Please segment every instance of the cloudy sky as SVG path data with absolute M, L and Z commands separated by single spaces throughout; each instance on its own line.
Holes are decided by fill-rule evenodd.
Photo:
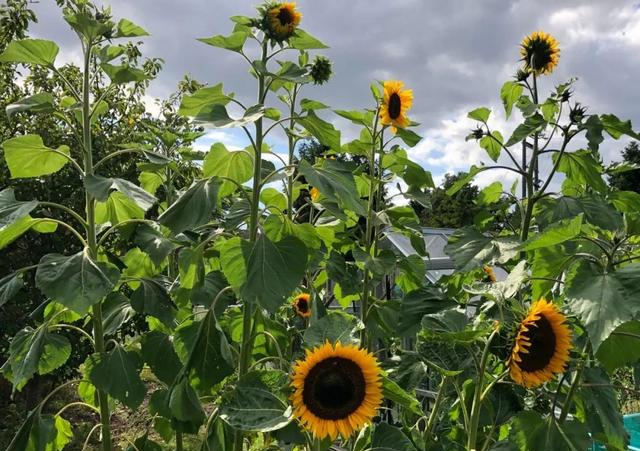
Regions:
M 333 60 L 335 74 L 330 83 L 322 87 L 306 87 L 302 97 L 318 99 L 337 109 L 353 109 L 371 106 L 369 82 L 378 79 L 402 79 L 414 92 L 414 105 L 410 117 L 421 124 L 418 131 L 425 138 L 411 153 L 414 159 L 432 172 L 438 181 L 445 172 L 458 172 L 488 159 L 474 142 L 465 143 L 464 137 L 475 124 L 465 117 L 467 112 L 479 106 L 492 107 L 492 126 L 507 136 L 513 127 L 513 121 L 505 122 L 499 96 L 500 86 L 518 69 L 519 43 L 526 34 L 540 28 L 554 35 L 561 44 L 560 65 L 552 75 L 543 79 L 541 87 L 547 90 L 571 77 L 578 77 L 574 98 L 589 107 L 589 113 L 612 113 L 632 120 L 636 130 L 640 129 L 640 0 L 540 0 L 534 1 L 480 0 L 392 0 L 298 0 L 298 6 L 303 14 L 302 27 L 331 47 L 322 52 Z M 200 81 L 211 84 L 223 82 L 227 91 L 232 91 L 249 102 L 254 98 L 255 85 L 239 55 L 198 43 L 196 38 L 229 33 L 232 27 L 228 17 L 234 15 L 254 15 L 256 0 L 111 0 L 115 19 L 125 17 L 139 24 L 152 34 L 144 40 L 144 56 L 163 58 L 166 62 L 164 70 L 149 90 L 150 98 L 167 96 L 186 72 Z M 34 8 L 41 21 L 30 30 L 33 36 L 56 40 L 62 47 L 60 61 L 79 61 L 79 51 L 73 35 L 62 20 L 53 0 L 41 0 Z M 216 131 L 199 145 L 206 148 L 212 141 L 221 140 L 232 146 L 244 145 L 240 133 Z M 620 151 L 628 141 L 605 143 L 602 150 L 605 161 L 620 160 Z M 354 137 L 355 130 L 348 123 L 328 114 L 328 118 L 343 129 L 343 141 Z M 482 185 L 496 179 L 513 180 L 511 174 L 482 173 L 478 182 Z M 273 146 L 281 150 L 282 143 L 277 137 Z

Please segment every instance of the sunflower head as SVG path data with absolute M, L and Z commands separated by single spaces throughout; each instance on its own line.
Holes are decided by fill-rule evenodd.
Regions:
M 496 283 L 497 279 L 494 271 L 492 267 L 488 265 L 484 265 L 486 266 L 483 266 L 483 270 L 486 275 L 491 283 Z
M 311 199 L 313 202 L 317 202 L 319 200 L 320 196 L 320 192 L 316 187 L 312 187 L 310 190 L 310 195 Z
M 542 299 L 532 305 L 527 315 L 521 322 L 514 341 L 508 362 L 511 378 L 517 383 L 528 388 L 535 387 L 550 380 L 557 374 L 564 372 L 569 358 L 569 354 L 572 347 L 570 330 L 566 322 L 566 318 L 555 305 Z
M 537 31 L 524 38 L 521 45 L 521 54 L 526 70 L 537 75 L 541 75 L 550 74 L 558 64 L 560 51 L 558 41 L 551 35 L 543 31 Z
M 286 41 L 292 36 L 301 21 L 302 15 L 296 8 L 296 2 L 268 2 L 261 7 L 259 11 L 261 16 L 259 26 L 270 39 L 279 43 Z
M 293 302 L 293 306 L 296 313 L 303 318 L 307 318 L 311 316 L 310 297 L 309 293 L 302 293 L 294 298 Z
M 310 75 L 314 83 L 322 85 L 329 80 L 332 74 L 332 66 L 331 61 L 327 58 L 323 56 L 317 55 L 314 60 L 310 67 Z
M 380 120 L 383 125 L 390 125 L 394 131 L 397 128 L 406 128 L 410 123 L 407 113 L 412 106 L 413 92 L 411 89 L 403 89 L 404 83 L 400 81 L 389 80 L 384 82 L 384 89 L 383 102 L 380 108 Z
M 370 353 L 353 345 L 342 345 L 339 341 L 334 345 L 327 341 L 324 345 L 306 351 L 305 358 L 296 362 L 293 368 L 292 383 L 293 393 L 291 397 L 295 416 L 305 428 L 318 438 L 330 437 L 334 440 L 339 434 L 345 439 L 371 421 L 382 401 L 381 374 L 376 358 Z

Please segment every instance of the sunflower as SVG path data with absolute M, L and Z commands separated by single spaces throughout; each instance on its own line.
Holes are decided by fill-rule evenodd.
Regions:
M 310 295 L 307 293 L 302 293 L 294 298 L 293 303 L 294 309 L 298 315 L 304 318 L 307 318 L 311 316 L 310 299 Z
M 483 266 L 483 270 L 489 279 L 490 282 L 492 283 L 496 283 L 497 281 L 497 279 L 494 271 L 492 267 L 488 265 L 484 265 L 486 266 Z
M 339 435 L 346 438 L 372 420 L 382 401 L 381 372 L 376 358 L 370 353 L 353 345 L 343 345 L 339 342 L 333 345 L 327 341 L 324 345 L 306 351 L 305 360 L 298 360 L 293 367 L 292 385 L 293 393 L 291 397 L 295 416 L 305 428 L 318 438 L 330 437 L 334 439 Z
M 537 75 L 550 74 L 558 64 L 560 51 L 558 41 L 551 35 L 543 31 L 537 31 L 526 37 L 525 37 L 521 45 L 521 55 L 525 65 L 525 69 Z
M 310 190 L 310 195 L 311 199 L 313 202 L 317 202 L 320 197 L 320 192 L 316 187 L 312 187 Z
M 511 378 L 517 383 L 528 388 L 535 387 L 552 379 L 554 375 L 564 372 L 572 346 L 570 329 L 566 323 L 566 318 L 555 305 L 542 299 L 532 305 L 526 317 L 522 320 L 512 349 L 511 356 L 508 362 Z
M 384 82 L 384 93 L 383 104 L 380 109 L 380 120 L 383 125 L 391 125 L 394 132 L 397 127 L 404 128 L 411 123 L 406 114 L 411 107 L 413 98 L 413 91 L 410 89 L 403 89 L 404 83 L 400 81 L 395 81 L 389 80 Z
M 263 13 L 262 27 L 266 34 L 272 39 L 278 42 L 283 42 L 290 38 L 293 34 L 301 21 L 302 15 L 296 8 L 296 2 L 288 2 L 280 3 L 274 2 L 268 4 Z

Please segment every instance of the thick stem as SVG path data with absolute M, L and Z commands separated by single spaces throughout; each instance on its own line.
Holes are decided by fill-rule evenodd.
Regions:
M 259 203 L 261 183 L 261 158 L 263 138 L 263 121 L 261 117 L 255 123 L 255 132 L 253 188 L 252 196 L 251 213 L 249 225 L 249 238 L 252 243 L 256 242 L 259 225 Z M 239 379 L 248 372 L 251 355 L 252 336 L 251 332 L 254 312 L 255 310 L 252 304 L 245 299 L 243 305 L 243 330 L 239 361 Z M 265 81 L 264 76 L 259 71 L 258 80 L 258 102 L 263 103 L 265 95 Z M 243 447 L 243 436 L 240 431 L 236 431 L 234 447 L 235 451 L 242 451 Z M 262 43 L 262 61 L 266 66 L 268 46 L 267 48 L 268 40 L 266 37 Z
M 176 451 L 183 451 L 183 436 L 182 432 L 178 431 L 177 430 L 175 435 L 176 437 Z
M 477 436 L 481 407 L 483 388 L 484 376 L 490 352 L 490 347 L 493 340 L 500 330 L 498 328 L 492 332 L 487 341 L 481 358 L 478 375 L 475 387 L 474 396 L 470 418 L 470 424 L 468 437 L 467 450 L 476 450 Z
M 85 48 L 83 78 L 82 106 L 83 112 L 83 119 L 84 171 L 85 175 L 92 175 L 94 171 L 93 163 L 91 129 L 90 104 L 90 80 L 92 43 L 88 42 Z M 95 198 L 85 189 L 86 205 L 87 243 L 87 251 L 91 259 L 97 259 L 98 252 L 95 216 Z M 110 412 L 107 393 L 98 389 L 98 393 L 102 438 L 102 451 L 111 451 L 112 447 L 111 441 Z M 97 302 L 92 309 L 93 332 L 96 352 L 101 353 L 105 352 L 104 330 L 103 331 L 101 302 Z
M 295 122 L 294 118 L 296 99 L 298 91 L 298 85 L 296 84 L 292 89 L 290 109 L 290 115 L 288 139 L 288 165 L 293 165 L 295 142 L 293 135 Z M 287 216 L 290 221 L 293 217 L 293 194 L 294 175 L 292 170 L 287 179 L 287 198 L 288 202 L 287 211 Z

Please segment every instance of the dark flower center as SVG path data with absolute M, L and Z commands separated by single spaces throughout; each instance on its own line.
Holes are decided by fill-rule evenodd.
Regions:
M 519 364 L 521 369 L 528 372 L 532 372 L 540 370 L 544 368 L 548 365 L 552 358 L 556 349 L 556 337 L 551 324 L 544 316 L 540 316 L 540 319 L 529 325 L 529 331 L 522 334 L 529 339 L 531 344 L 528 348 L 529 354 L 519 353 L 522 360 Z
M 396 119 L 400 116 L 401 110 L 401 99 L 397 93 L 392 93 L 389 99 L 388 106 L 388 113 L 391 119 Z
M 304 313 L 308 312 L 309 307 L 306 299 L 301 298 L 297 300 L 297 306 L 298 310 L 302 313 Z
M 526 47 L 527 53 L 527 59 L 526 63 L 534 70 L 537 71 L 544 69 L 552 60 L 552 48 L 546 40 L 536 39 L 530 41 Z
M 340 357 L 331 357 L 316 364 L 309 372 L 305 379 L 303 393 L 303 401 L 305 405 L 313 414 L 322 419 L 331 420 L 344 419 L 357 410 L 365 398 L 366 388 L 366 382 L 362 371 L 358 365 L 351 360 Z
M 291 11 L 287 8 L 282 7 L 279 11 L 276 17 L 277 17 L 278 21 L 284 26 L 290 24 L 294 22 L 294 17 Z

